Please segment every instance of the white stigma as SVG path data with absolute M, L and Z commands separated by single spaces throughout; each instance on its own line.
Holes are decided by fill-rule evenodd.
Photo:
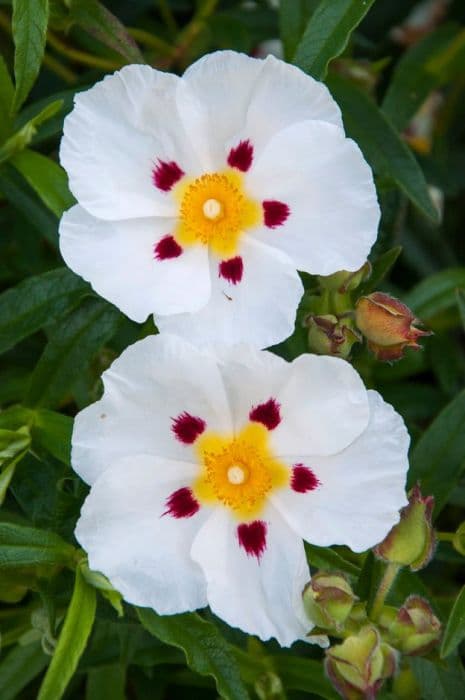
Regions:
M 228 479 L 231 484 L 238 485 L 242 484 L 245 480 L 246 476 L 244 470 L 240 466 L 234 465 L 228 469 L 227 474 Z
M 218 200 L 214 199 L 209 199 L 204 202 L 203 207 L 203 213 L 205 217 L 212 220 L 218 218 L 222 212 L 222 205 Z

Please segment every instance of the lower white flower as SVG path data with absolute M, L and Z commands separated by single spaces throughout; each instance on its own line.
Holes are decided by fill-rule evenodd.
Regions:
M 375 391 L 367 391 L 351 364 L 336 358 L 304 355 L 289 363 L 272 354 L 241 345 L 231 349 L 201 350 L 174 336 L 151 336 L 128 348 L 104 375 L 104 398 L 79 413 L 74 426 L 72 459 L 74 468 L 91 487 L 76 529 L 76 537 L 88 553 L 90 568 L 103 572 L 129 603 L 154 608 L 159 614 L 172 614 L 208 606 L 229 624 L 265 640 L 275 636 L 281 645 L 289 645 L 309 632 L 301 601 L 302 590 L 310 577 L 302 540 L 321 546 L 344 544 L 360 552 L 380 542 L 398 520 L 398 510 L 406 504 L 404 489 L 409 438 L 401 417 Z

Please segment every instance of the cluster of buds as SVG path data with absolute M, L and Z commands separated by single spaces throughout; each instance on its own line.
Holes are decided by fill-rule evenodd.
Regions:
M 417 595 L 410 595 L 399 610 L 391 607 L 385 606 L 380 617 L 379 624 L 383 631 L 384 638 L 388 640 L 390 644 L 403 654 L 411 656 L 425 655 L 439 643 L 441 635 L 441 623 L 434 613 L 429 603 L 423 598 Z
M 313 310 L 304 318 L 304 325 L 308 330 L 308 345 L 310 350 L 317 354 L 326 354 L 344 358 L 348 358 L 355 343 L 359 343 L 366 339 L 368 347 L 378 360 L 393 361 L 402 358 L 406 348 L 421 349 L 417 340 L 432 333 L 421 329 L 414 325 L 419 322 L 407 306 L 390 295 L 376 291 L 367 295 L 360 295 L 356 290 L 371 276 L 371 266 L 368 262 L 355 272 L 341 271 L 325 277 L 318 277 L 321 295 L 309 297 L 309 307 Z

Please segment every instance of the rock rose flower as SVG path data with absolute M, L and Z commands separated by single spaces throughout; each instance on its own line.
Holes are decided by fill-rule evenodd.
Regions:
M 379 211 L 372 175 L 356 143 L 345 137 L 339 109 L 325 86 L 296 68 L 270 56 L 265 61 L 230 51 L 213 53 L 194 63 L 181 78 L 140 64 L 126 67 L 75 97 L 75 107 L 66 120 L 60 155 L 78 204 L 65 213 L 60 226 L 60 249 L 67 264 L 132 319 L 141 323 L 153 312 L 159 329 L 174 332 L 194 342 L 249 343 L 262 348 L 283 340 L 293 332 L 296 311 L 303 289 L 296 269 L 325 276 L 340 269 L 357 270 L 365 260 L 376 237 Z
M 229 624 L 264 639 L 275 637 L 283 646 L 305 636 L 310 626 L 303 611 L 302 592 L 310 577 L 302 540 L 323 546 L 341 543 L 361 552 L 381 541 L 399 518 L 398 510 L 406 504 L 404 485 L 407 469 L 408 434 L 400 416 L 375 391 L 366 391 L 353 366 L 338 358 L 304 355 L 290 363 L 270 353 L 243 346 L 212 351 L 199 349 L 178 337 L 164 334 L 147 338 L 128 348 L 104 375 L 104 397 L 77 415 L 73 436 L 72 463 L 79 475 L 92 486 L 76 528 L 76 538 L 88 553 L 90 568 L 102 572 L 130 603 L 155 609 L 159 614 L 172 614 L 208 606 Z

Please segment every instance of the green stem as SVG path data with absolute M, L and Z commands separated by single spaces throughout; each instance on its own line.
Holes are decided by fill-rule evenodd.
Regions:
M 399 565 L 391 562 L 387 565 L 382 579 L 374 599 L 371 611 L 371 617 L 376 621 L 379 617 L 385 602 L 385 600 L 391 588 L 400 569 Z
M 166 26 L 170 32 L 174 35 L 178 32 L 178 26 L 174 16 L 170 7 L 166 0 L 158 0 L 158 5 L 160 14 Z
M 49 31 L 47 37 L 48 44 L 60 54 L 72 61 L 94 68 L 112 71 L 119 69 L 124 65 L 124 60 L 116 61 L 96 56 L 80 50 L 70 47 Z
M 455 533 L 444 532 L 440 532 L 436 531 L 436 536 L 439 541 L 453 542 L 453 541 L 455 537 Z
M 161 54 L 165 56 L 170 56 L 174 53 L 174 48 L 171 44 L 143 29 L 130 27 L 127 32 L 139 43 L 143 44 Z

